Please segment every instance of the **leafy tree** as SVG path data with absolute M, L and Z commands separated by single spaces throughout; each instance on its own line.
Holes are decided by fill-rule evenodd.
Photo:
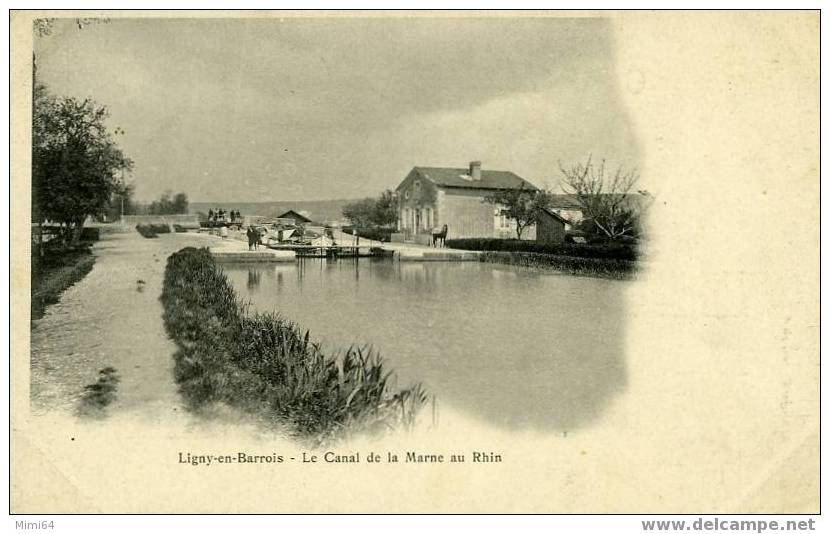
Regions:
M 528 227 L 536 224 L 543 209 L 547 208 L 551 203 L 552 198 L 550 192 L 546 190 L 529 189 L 523 186 L 521 188 L 500 190 L 486 197 L 486 201 L 502 208 L 506 216 L 515 221 L 517 238 L 521 239 L 523 231 Z
M 154 201 L 149 205 L 148 212 L 151 215 L 161 215 L 169 213 L 172 211 L 172 201 L 171 199 L 172 191 L 168 190 L 162 194 L 158 200 Z
M 379 226 L 392 226 L 396 224 L 398 217 L 398 200 L 394 191 L 388 189 L 383 191 L 377 200 L 375 206 L 374 223 Z
M 188 200 L 187 196 L 183 191 L 174 195 L 172 202 L 172 209 L 174 214 L 186 214 L 188 210 Z
M 104 213 L 115 193 L 123 189 L 123 172 L 132 169 L 133 163 L 121 150 L 115 142 L 115 136 L 124 133 L 119 128 L 110 134 L 105 124 L 108 113 L 106 108 L 89 99 L 81 101 L 70 97 L 57 98 L 49 94 L 44 85 L 38 85 L 33 92 L 32 156 L 32 219 L 42 224 L 47 219 L 63 226 L 73 242 L 78 239 L 85 219 L 89 216 Z
M 630 193 L 640 178 L 636 169 L 624 170 L 621 165 L 612 175 L 606 175 L 605 159 L 595 166 L 590 155 L 585 163 L 578 163 L 566 169 L 560 162 L 560 170 L 564 176 L 562 188 L 565 193 L 572 195 L 582 210 L 585 218 L 590 220 L 607 238 L 612 240 L 637 233 L 642 211 L 653 199 L 647 191 L 639 191 L 642 197 L 635 200 L 635 196 Z
M 344 216 L 350 221 L 353 226 L 361 228 L 377 227 L 381 227 L 394 225 L 397 221 L 398 213 L 398 203 L 397 198 L 394 192 L 387 189 L 381 193 L 378 198 L 365 198 L 344 206 L 342 211 Z
M 365 198 L 345 205 L 342 209 L 342 213 L 350 222 L 354 226 L 360 228 L 364 228 L 372 226 L 374 220 L 376 208 L 376 200 L 372 198 Z
M 136 214 L 136 204 L 134 200 L 134 184 L 121 183 L 117 189 L 112 193 L 106 213 L 108 221 L 118 220 L 123 215 Z
M 161 195 L 159 199 L 152 202 L 146 209 L 147 214 L 154 215 L 187 214 L 188 204 L 187 195 L 182 192 L 178 193 L 174 196 L 171 190 L 167 190 Z

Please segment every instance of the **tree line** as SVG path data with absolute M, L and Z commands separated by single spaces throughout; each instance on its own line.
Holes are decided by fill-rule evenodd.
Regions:
M 122 215 L 163 215 L 184 214 L 188 213 L 189 202 L 187 194 L 183 192 L 175 193 L 168 189 L 155 200 L 148 202 L 142 202 L 134 199 L 134 186 L 130 183 L 121 191 L 115 193 L 107 213 L 108 220 L 116 220 Z

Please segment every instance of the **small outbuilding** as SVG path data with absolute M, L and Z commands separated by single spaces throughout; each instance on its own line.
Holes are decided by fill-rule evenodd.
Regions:
M 566 229 L 566 225 L 570 225 L 569 221 L 551 209 L 543 209 L 538 218 L 536 226 L 536 242 L 542 244 L 560 244 L 564 242 Z
M 290 210 L 278 216 L 279 219 L 293 219 L 297 225 L 304 224 L 312 223 L 313 221 L 307 217 L 293 210 Z

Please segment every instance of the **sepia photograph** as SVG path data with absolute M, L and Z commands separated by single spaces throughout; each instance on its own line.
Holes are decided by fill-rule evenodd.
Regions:
M 323 11 L 17 11 L 11 11 L 11 514 L 437 514 L 819 514 L 819 11 Z

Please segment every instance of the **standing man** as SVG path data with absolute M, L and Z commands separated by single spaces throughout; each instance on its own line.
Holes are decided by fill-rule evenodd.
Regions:
M 254 240 L 253 236 L 254 232 L 252 226 L 248 226 L 246 234 L 248 239 L 248 242 L 249 250 L 251 250 L 254 244 Z

